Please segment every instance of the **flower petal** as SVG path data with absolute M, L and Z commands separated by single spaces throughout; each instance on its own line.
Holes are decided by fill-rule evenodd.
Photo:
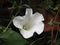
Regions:
M 36 12 L 32 17 L 35 23 L 39 22 L 44 21 L 44 19 L 43 15 L 37 12 Z
M 34 30 L 26 30 L 22 29 L 21 31 L 20 29 L 20 32 L 25 39 L 29 38 L 33 36 Z
M 31 28 L 28 30 L 23 30 L 25 29 L 21 30 L 20 31 L 20 32 L 24 38 L 27 38 L 25 39 L 32 37 L 35 31 L 37 34 L 41 34 L 42 33 L 44 29 L 44 25 L 42 21 L 41 23 L 35 24 L 33 24 Z
M 26 11 L 25 15 L 28 16 L 30 16 L 34 13 L 33 12 L 31 8 L 27 8 Z
M 35 26 L 35 31 L 37 34 L 41 34 L 44 30 L 44 24 L 45 23 L 41 22 Z
M 24 19 L 24 17 L 18 16 L 14 18 L 13 21 L 14 26 L 18 28 L 22 28 L 22 22 Z
M 24 21 L 24 23 L 28 23 L 29 22 L 30 24 L 31 20 L 31 16 L 34 14 L 32 14 L 33 12 L 31 8 L 27 8 L 26 11 Z

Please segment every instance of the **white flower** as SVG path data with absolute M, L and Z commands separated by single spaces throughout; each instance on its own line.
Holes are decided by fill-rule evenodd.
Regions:
M 25 16 L 21 17 L 22 16 L 18 16 L 13 19 L 13 22 L 14 26 L 20 29 L 20 32 L 24 38 L 27 38 L 25 39 L 32 37 L 35 31 L 37 34 L 41 34 L 43 32 L 44 28 L 44 23 L 41 21 L 44 21 L 43 15 L 37 12 L 33 14 L 33 12 L 31 8 L 27 8 L 26 11 Z

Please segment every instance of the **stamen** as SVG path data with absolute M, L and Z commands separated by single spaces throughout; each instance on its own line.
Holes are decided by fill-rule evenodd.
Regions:
M 24 26 L 23 24 L 23 29 L 27 30 L 30 29 L 30 26 L 26 24 Z

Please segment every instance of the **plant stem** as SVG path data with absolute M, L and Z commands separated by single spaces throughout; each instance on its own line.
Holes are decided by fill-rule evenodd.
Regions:
M 60 25 L 60 22 L 54 21 L 52 22 L 55 24 L 56 24 Z
M 30 45 L 32 45 L 39 40 L 45 38 L 43 37 L 41 38 L 40 38 L 32 42 Z
M 54 44 L 53 39 L 54 35 L 53 32 L 54 24 L 51 32 L 51 45 L 53 45 Z
M 54 35 L 53 35 L 54 24 L 53 24 L 52 31 L 51 31 L 51 45 L 54 45 Z M 59 10 L 57 12 L 56 16 L 55 16 L 54 20 L 56 20 L 57 16 L 59 12 Z M 58 22 L 55 21 L 53 23 L 55 23 L 58 24 Z M 60 23 L 59 24 L 60 24 Z
M 11 24 L 14 18 L 15 17 L 19 12 L 19 8 L 18 10 L 15 15 L 15 16 L 13 16 L 12 18 L 5 29 L 4 30 L 3 32 L 6 32 L 8 28 Z M 16 6 L 15 5 L 15 2 L 14 2 L 12 7 Z M 13 9 L 10 14 L 11 16 L 13 12 Z
M 57 31 L 54 42 L 56 42 L 57 37 L 58 35 L 58 31 Z

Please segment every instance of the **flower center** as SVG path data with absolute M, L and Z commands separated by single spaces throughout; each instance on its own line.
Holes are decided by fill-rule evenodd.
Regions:
M 28 30 L 30 29 L 30 25 L 26 24 L 24 26 L 23 24 L 23 29 Z

